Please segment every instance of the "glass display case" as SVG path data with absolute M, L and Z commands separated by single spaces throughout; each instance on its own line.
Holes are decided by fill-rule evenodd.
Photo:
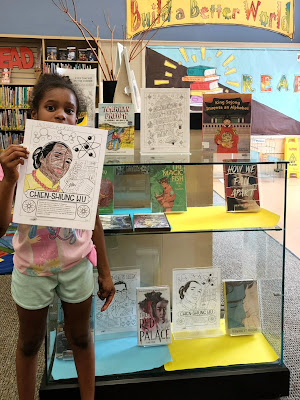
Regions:
M 187 211 L 166 214 L 171 227 L 169 231 L 106 231 L 106 244 L 110 265 L 116 281 L 126 274 L 133 277 L 130 284 L 134 290 L 127 295 L 127 308 L 117 308 L 114 322 L 120 329 L 108 330 L 109 319 L 100 315 L 98 300 L 94 298 L 94 312 L 91 318 L 94 329 L 96 360 L 96 395 L 116 396 L 120 394 L 133 397 L 152 398 L 160 393 L 178 398 L 192 390 L 197 390 L 198 394 L 205 393 L 206 399 L 218 399 L 273 398 L 288 395 L 289 387 L 289 372 L 283 362 L 283 331 L 286 197 L 287 177 L 287 165 L 285 161 L 260 162 L 248 160 L 215 160 L 203 155 L 200 150 L 193 150 L 190 155 L 152 156 L 142 156 L 137 150 L 132 158 L 111 158 L 105 160 L 105 166 L 111 166 L 114 171 L 114 214 L 129 214 L 133 218 L 135 213 L 151 213 L 151 165 L 169 166 L 179 165 L 184 167 Z M 219 282 L 220 308 L 217 317 L 219 322 L 218 329 L 207 330 L 199 328 L 185 330 L 183 335 L 173 335 L 172 344 L 157 346 L 137 346 L 136 305 L 134 295 L 135 286 L 147 287 L 166 285 L 171 289 L 171 312 L 174 299 L 172 295 L 174 269 L 219 268 L 221 277 Z M 63 398 L 67 394 L 80 399 L 74 362 L 69 356 L 65 360 L 56 356 L 58 317 L 58 306 L 56 301 L 49 310 L 45 358 L 45 371 L 40 391 L 40 399 Z M 228 314 L 222 281 L 256 281 L 259 307 L 260 329 L 251 334 L 231 336 L 226 329 Z M 254 212 L 249 209 L 244 212 L 226 212 L 224 168 L 229 165 L 248 166 L 257 168 L 260 208 Z M 239 318 L 244 321 L 249 311 L 242 296 L 242 301 L 238 299 L 245 315 Z M 119 294 L 124 288 L 119 288 L 116 301 L 120 301 Z

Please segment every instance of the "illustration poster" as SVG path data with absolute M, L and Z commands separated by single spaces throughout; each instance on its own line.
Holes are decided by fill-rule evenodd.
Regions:
M 190 148 L 189 101 L 189 89 L 180 89 L 176 88 L 168 89 L 144 89 L 141 89 L 141 103 L 142 107 L 141 116 L 140 148 L 141 154 L 162 153 L 189 153 Z
M 13 218 L 14 222 L 35 225 L 94 230 L 104 159 L 107 131 L 103 131 L 100 136 L 98 129 L 85 127 L 60 124 L 34 120 L 27 120 L 24 138 L 24 144 L 30 152 L 29 157 L 20 168 L 20 176 L 18 181 Z
M 99 103 L 98 109 L 99 111 L 98 121 L 99 129 L 103 129 L 108 131 L 107 142 L 106 156 L 133 155 L 134 153 L 134 135 L 135 131 L 134 124 L 134 108 L 133 104 L 127 103 Z
M 218 329 L 220 326 L 220 293 L 221 289 L 220 272 L 220 268 L 187 268 L 183 269 L 173 269 L 173 307 L 172 311 L 173 319 L 173 331 L 180 331 L 187 330 L 191 331 L 207 329 Z
M 251 133 L 261 135 L 300 135 L 300 74 L 299 70 L 300 62 L 300 47 L 291 48 L 283 45 L 279 48 L 252 47 L 248 48 L 235 46 L 226 47 L 208 46 L 151 46 L 146 48 L 146 88 L 190 88 L 190 112 L 202 112 L 203 94 L 229 93 L 252 94 L 252 120 Z
M 210 152 L 226 155 L 234 154 L 240 158 L 243 156 L 250 158 L 251 117 L 251 94 L 242 94 L 238 95 L 230 93 L 226 94 L 203 94 L 202 132 L 203 138 L 202 143 L 203 153 Z
M 104 302 L 97 297 L 96 302 L 96 314 L 95 335 L 102 339 L 107 337 L 111 338 L 111 334 L 122 333 L 129 332 L 137 330 L 136 305 L 136 289 L 140 284 L 140 269 L 125 269 L 123 270 L 119 270 L 111 271 L 112 278 L 115 286 L 116 292 L 113 300 L 107 310 L 101 312 L 101 307 L 103 306 Z M 98 283 L 95 281 L 95 287 L 98 287 Z
M 90 127 L 95 127 L 95 99 L 96 95 L 97 75 L 97 69 L 71 69 L 57 68 L 57 73 L 69 77 L 81 95 L 80 98 L 84 98 L 84 104 L 81 104 L 81 110 L 87 113 L 87 118 L 86 125 Z

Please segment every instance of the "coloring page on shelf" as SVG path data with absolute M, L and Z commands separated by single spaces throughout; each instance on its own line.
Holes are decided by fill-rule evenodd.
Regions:
M 104 159 L 107 135 L 107 131 L 102 131 L 100 135 L 99 129 L 77 126 L 60 124 L 34 120 L 27 120 L 24 138 L 24 144 L 30 152 L 29 157 L 20 168 L 20 176 L 18 180 L 13 220 L 14 222 L 34 225 L 93 230 L 95 225 L 95 218 L 97 210 Z
M 145 88 L 141 90 L 141 121 L 140 144 L 140 152 L 145 154 L 168 153 L 190 153 L 190 120 L 189 107 L 190 89 L 172 88 L 167 89 L 157 88 Z
M 61 75 L 68 76 L 80 94 L 80 98 L 84 99 L 84 103 L 80 107 L 82 112 L 87 112 L 87 126 L 91 127 L 95 127 L 95 105 L 97 78 L 97 69 L 71 69 L 57 68 L 57 73 Z
M 117 270 L 111 271 L 112 278 L 115 286 L 116 292 L 113 300 L 107 310 L 101 312 L 101 308 L 105 302 L 96 297 L 96 316 L 95 335 L 105 339 L 107 335 L 129 332 L 136 331 L 137 322 L 136 321 L 136 289 L 140 284 L 140 269 L 127 269 L 121 270 Z M 97 277 L 98 279 L 98 272 L 95 276 L 95 288 L 98 287 Z
M 216 329 L 220 328 L 220 299 L 221 287 L 220 268 L 214 267 L 209 268 L 195 268 L 173 269 L 173 307 L 172 311 L 173 331 L 180 331 L 187 330 L 191 331 L 209 329 Z

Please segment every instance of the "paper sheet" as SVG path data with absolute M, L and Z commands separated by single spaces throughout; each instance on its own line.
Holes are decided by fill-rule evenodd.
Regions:
M 251 213 L 227 213 L 224 206 L 211 206 L 207 207 L 191 207 L 187 209 L 187 212 L 174 214 L 170 213 L 166 214 L 173 232 L 180 231 L 197 231 L 206 230 L 229 229 L 256 228 L 263 228 L 274 227 L 279 221 L 280 217 L 277 215 L 265 209 L 261 209 L 259 212 Z

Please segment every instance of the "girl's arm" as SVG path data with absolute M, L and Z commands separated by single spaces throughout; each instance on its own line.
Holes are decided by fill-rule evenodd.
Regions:
M 97 262 L 98 276 L 99 290 L 97 293 L 100 299 L 102 300 L 106 299 L 105 303 L 101 309 L 102 312 L 107 309 L 113 299 L 115 292 L 114 286 L 110 272 L 109 264 L 107 256 L 105 243 L 104 234 L 101 222 L 98 214 L 97 213 L 95 226 L 92 237 L 93 242 L 96 248 L 97 254 Z
M 18 145 L 10 145 L 7 149 L 2 152 L 0 156 L 0 163 L 2 167 L 4 175 L 3 179 L 0 182 L 0 238 L 4 235 L 10 223 L 11 219 L 11 213 L 16 183 L 19 177 L 18 168 L 19 164 L 24 164 L 24 159 L 28 158 L 28 152 L 26 148 L 22 146 Z

